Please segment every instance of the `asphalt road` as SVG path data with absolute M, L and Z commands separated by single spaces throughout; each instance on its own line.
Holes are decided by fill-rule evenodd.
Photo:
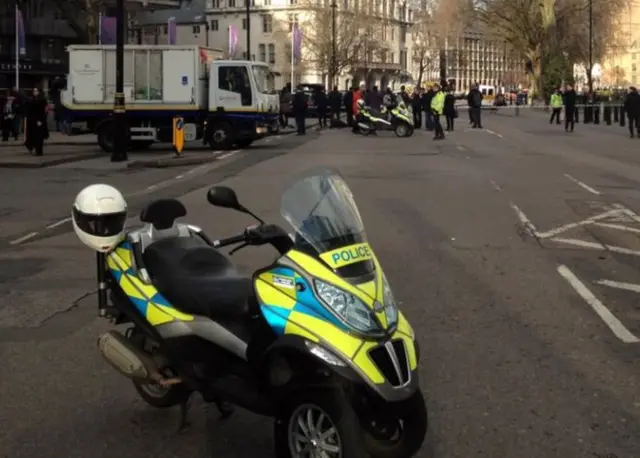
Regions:
M 251 220 L 232 211 L 211 208 L 205 200 L 206 185 L 222 182 L 235 188 L 244 204 L 268 220 L 278 221 L 279 194 L 296 173 L 324 164 L 340 169 L 354 191 L 372 244 L 421 342 L 421 378 L 430 411 L 430 434 L 419 457 L 572 458 L 634 458 L 640 456 L 640 342 L 640 291 L 638 274 L 640 194 L 640 139 L 630 140 L 620 127 L 579 126 L 571 136 L 536 115 L 510 116 L 488 115 L 483 122 L 487 130 L 472 130 L 463 125 L 444 142 L 432 142 L 429 134 L 418 132 L 410 139 L 397 139 L 385 134 L 373 138 L 353 137 L 349 131 L 324 131 L 315 138 L 291 140 L 292 144 L 239 154 L 213 168 L 191 173 L 190 184 L 175 184 L 130 198 L 133 206 L 158 195 L 179 195 L 189 210 L 189 221 L 205 228 L 210 235 L 223 237 L 237 233 Z M 4 364 L 0 381 L 0 457 L 240 457 L 271 456 L 271 423 L 240 410 L 228 421 L 219 420 L 216 409 L 199 404 L 192 410 L 192 429 L 176 435 L 177 410 L 155 411 L 136 398 L 133 388 L 102 361 L 95 347 L 96 336 L 110 325 L 95 318 L 95 296 L 82 297 L 94 288 L 93 258 L 63 223 L 56 231 L 5 247 L 0 256 L 0 358 Z M 71 197 L 85 181 L 38 188 L 52 172 L 69 180 L 82 172 L 38 171 L 30 192 L 57 196 L 47 203 L 20 200 L 6 219 L 28 232 L 46 220 L 39 213 L 65 216 Z M 182 180 L 144 173 L 133 176 L 109 175 L 108 180 L 131 194 L 157 180 Z M 274 253 L 263 248 L 237 253 L 236 262 L 248 271 L 266 263 Z

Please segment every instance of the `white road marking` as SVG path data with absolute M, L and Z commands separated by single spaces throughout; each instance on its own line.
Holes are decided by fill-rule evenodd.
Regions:
M 45 227 L 48 229 L 52 229 L 59 226 L 71 221 L 72 218 L 70 217 L 63 219 L 54 223 L 50 224 L 47 226 Z
M 621 206 L 623 210 L 623 213 L 630 217 L 630 218 L 636 222 L 640 223 L 640 216 L 639 216 L 634 212 L 629 209 L 625 208 Z
M 594 282 L 595 283 L 600 285 L 607 286 L 613 288 L 629 291 L 637 293 L 640 293 L 640 285 L 631 283 L 624 282 L 620 282 L 609 280 L 599 280 Z
M 10 245 L 17 245 L 22 243 L 38 235 L 38 232 L 32 232 L 30 233 L 25 235 L 17 239 L 10 241 Z
M 491 183 L 495 190 L 501 193 L 502 189 L 495 181 L 491 180 Z
M 185 176 L 181 175 L 179 175 L 174 178 L 175 179 L 181 179 Z
M 586 219 L 582 221 L 571 223 L 555 228 L 543 233 L 539 233 L 538 236 L 541 238 L 545 238 L 552 237 L 556 235 L 571 229 L 582 226 L 592 224 L 597 221 L 613 216 L 620 214 L 621 210 L 617 209 L 614 209 L 592 217 Z
M 616 253 L 634 256 L 640 256 L 640 251 L 609 245 L 599 243 L 589 242 L 577 239 L 557 238 L 552 238 L 551 241 L 587 248 L 597 249 L 603 251 L 608 251 Z
M 500 134 L 496 132 L 489 129 L 485 129 L 485 131 L 491 134 L 500 137 L 498 138 L 502 138 L 504 137 Z
M 235 150 L 228 153 L 222 155 L 218 157 L 219 161 L 221 159 L 224 159 L 232 156 L 237 153 L 241 151 L 242 150 Z
M 570 180 L 579 186 L 591 193 L 597 195 L 601 195 L 601 192 L 598 191 L 570 175 L 565 173 L 564 175 Z
M 459 145 L 458 144 L 457 149 L 460 151 L 464 151 L 465 149 L 463 146 Z
M 520 208 L 516 205 L 512 203 L 511 206 L 515 212 L 520 222 L 532 235 L 537 237 L 537 231 L 535 225 L 531 222 Z
M 558 273 L 564 278 L 598 315 L 618 338 L 625 343 L 635 343 L 640 342 L 640 340 L 627 329 L 613 314 L 566 266 L 560 265 L 557 269 Z
M 151 190 L 156 188 L 158 186 L 154 184 L 155 185 L 151 185 L 146 188 L 147 190 Z
M 640 229 L 638 229 L 626 226 L 615 224 L 608 223 L 594 222 L 593 225 L 606 228 L 619 230 L 627 232 L 638 233 L 640 233 Z

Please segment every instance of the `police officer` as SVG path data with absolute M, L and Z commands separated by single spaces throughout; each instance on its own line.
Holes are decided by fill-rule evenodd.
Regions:
M 440 121 L 440 118 L 444 111 L 445 100 L 445 96 L 444 92 L 440 90 L 440 86 L 437 84 L 433 84 L 433 95 L 431 100 L 430 111 L 432 118 L 435 133 L 434 140 L 441 140 L 445 138 L 445 134 Z
M 551 96 L 550 100 L 550 104 L 552 109 L 552 113 L 549 121 L 549 125 L 553 123 L 554 119 L 556 120 L 556 124 L 560 125 L 560 115 L 562 110 L 563 102 L 562 96 L 560 93 L 559 89 L 555 89 L 554 93 Z

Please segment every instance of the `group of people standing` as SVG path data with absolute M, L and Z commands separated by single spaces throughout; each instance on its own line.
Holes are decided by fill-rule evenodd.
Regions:
M 7 90 L 4 96 L 0 97 L 0 110 L 1 116 L 0 120 L 2 135 L 2 141 L 7 142 L 12 136 L 14 140 L 18 140 L 20 136 L 24 134 L 25 140 L 25 145 L 30 153 L 34 153 L 39 156 L 43 156 L 43 145 L 44 141 L 49 135 L 47 121 L 48 103 L 37 88 L 33 89 L 30 97 L 26 96 L 15 88 L 12 90 Z

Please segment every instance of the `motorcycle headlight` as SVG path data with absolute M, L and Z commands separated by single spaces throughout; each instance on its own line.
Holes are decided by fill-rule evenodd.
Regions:
M 396 327 L 398 320 L 398 310 L 397 305 L 390 286 L 387 280 L 385 275 L 383 273 L 383 297 L 384 311 L 387 322 L 388 327 Z
M 317 293 L 321 300 L 341 317 L 348 325 L 361 332 L 365 332 L 380 331 L 379 326 L 372 316 L 371 310 L 365 304 L 352 294 L 334 286 L 319 280 L 314 280 Z

